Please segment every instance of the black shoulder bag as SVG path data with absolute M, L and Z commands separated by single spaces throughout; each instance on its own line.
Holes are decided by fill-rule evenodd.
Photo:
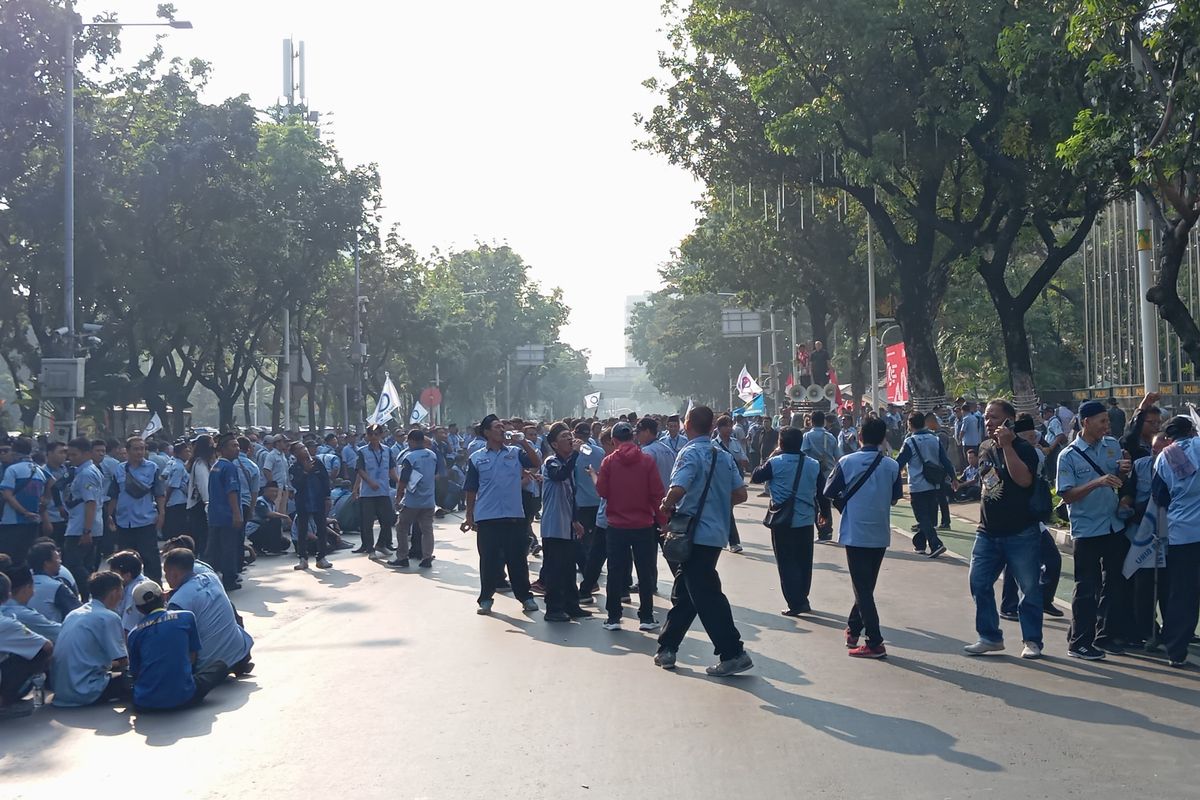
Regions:
M 792 527 L 798 485 L 805 466 L 806 456 L 801 453 L 791 489 L 791 495 L 781 503 L 771 502 L 762 523 L 769 528 L 788 528 Z
M 854 485 L 845 490 L 836 497 L 831 500 L 832 505 L 839 513 L 843 512 L 850 499 L 857 493 L 877 468 L 881 462 L 884 454 L 881 449 L 865 472 L 861 475 Z
M 706 481 L 695 513 L 690 515 L 675 512 L 668 521 L 666 533 L 663 540 L 662 549 L 664 557 L 671 562 L 682 564 L 690 558 L 695 530 L 700 519 L 710 486 L 718 456 L 714 447 Z

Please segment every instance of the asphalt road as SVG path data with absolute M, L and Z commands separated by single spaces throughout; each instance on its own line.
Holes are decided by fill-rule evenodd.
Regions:
M 778 583 L 757 498 L 739 514 L 746 553 L 723 556 L 720 567 L 736 620 L 757 667 L 747 675 L 721 680 L 704 675 L 713 653 L 698 625 L 682 647 L 676 673 L 653 667 L 654 635 L 603 631 L 598 618 L 570 624 L 548 624 L 502 595 L 491 618 L 474 614 L 477 576 L 473 539 L 450 524 L 439 526 L 436 569 L 400 573 L 346 552 L 333 557 L 334 570 L 293 573 L 291 558 L 259 559 L 235 600 L 257 642 L 255 675 L 218 688 L 201 708 L 169 715 L 140 715 L 115 707 L 74 710 L 41 709 L 34 717 L 0 724 L 0 797 L 13 798 L 91 797 L 98 787 L 126 796 L 139 790 L 175 798 L 271 797 L 384 798 L 900 797 L 904 798 L 1197 796 L 1195 756 L 1200 739 L 1200 672 L 1171 671 L 1160 661 L 1130 655 L 1092 664 L 1066 658 L 1065 622 L 1047 621 L 1047 660 L 1021 661 L 1017 624 L 1004 622 L 1010 648 L 1004 656 L 964 657 L 960 647 L 974 638 L 965 562 L 952 555 L 934 562 L 915 557 L 899 535 L 883 567 L 878 596 L 890 656 L 885 662 L 848 660 L 840 634 L 852 599 L 843 554 L 837 546 L 817 546 L 812 615 L 796 620 L 782 617 Z M 660 617 L 665 617 L 667 582 L 661 579 Z

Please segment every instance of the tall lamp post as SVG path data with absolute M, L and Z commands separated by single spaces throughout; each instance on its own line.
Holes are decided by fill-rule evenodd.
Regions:
M 76 358 L 74 254 L 74 98 L 76 65 L 74 43 L 75 32 L 86 28 L 163 27 L 178 29 L 189 29 L 193 28 L 191 22 L 179 20 L 156 23 L 84 22 L 74 12 L 72 0 L 66 0 L 64 102 L 64 318 L 65 336 L 70 358 Z M 75 397 L 65 398 L 63 424 L 69 431 L 68 436 L 75 436 Z

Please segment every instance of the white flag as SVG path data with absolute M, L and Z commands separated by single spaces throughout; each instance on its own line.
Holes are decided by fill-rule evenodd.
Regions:
M 150 419 L 142 432 L 142 438 L 147 438 L 151 436 L 155 433 L 162 430 L 163 426 L 160 418 L 157 412 L 155 412 Z
M 737 393 L 743 402 L 750 402 L 755 396 L 764 393 L 761 387 L 752 377 L 744 365 L 738 378 L 736 388 Z
M 417 401 L 410 415 L 409 420 L 410 424 L 417 424 L 429 416 L 429 410 L 424 407 L 419 401 Z
M 1145 568 L 1166 568 L 1167 539 L 1166 516 L 1159 507 L 1153 495 L 1149 501 L 1143 518 L 1137 529 L 1130 535 L 1131 543 L 1122 570 L 1125 578 L 1129 579 L 1139 570 Z
M 385 383 L 377 401 L 376 409 L 367 420 L 367 424 L 385 424 L 393 415 L 399 411 L 400 403 L 400 396 L 390 377 L 385 374 Z
M 598 408 L 601 397 L 601 392 L 595 392 L 584 396 L 585 408 L 590 409 Z
M 690 414 L 694 407 L 694 401 L 689 397 L 688 405 L 685 414 L 685 421 L 688 414 Z

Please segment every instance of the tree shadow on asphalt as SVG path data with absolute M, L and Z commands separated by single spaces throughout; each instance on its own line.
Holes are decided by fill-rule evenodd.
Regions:
M 762 702 L 761 708 L 779 716 L 793 719 L 842 742 L 865 748 L 916 757 L 934 756 L 944 761 L 981 772 L 1003 772 L 1001 765 L 976 755 L 955 749 L 957 738 L 929 724 L 900 717 L 891 717 L 781 689 L 770 682 L 776 677 L 762 678 L 750 675 L 735 677 L 721 681 L 721 686 L 748 693 Z M 679 671 L 680 676 L 696 679 L 715 680 L 697 672 Z M 763 659 L 757 654 L 752 657 L 758 662 Z
M 966 692 L 993 697 L 1012 707 L 1065 719 L 1071 721 L 1138 728 L 1148 732 L 1189 740 L 1200 740 L 1200 733 L 1156 721 L 1139 712 L 1097 699 L 1058 694 L 1040 690 L 1017 682 L 1008 682 L 982 675 L 920 662 L 889 658 L 889 662 L 896 667 L 955 686 Z M 1059 669 L 1051 661 L 1022 661 L 1018 659 L 1014 667 L 1055 674 L 1062 677 L 1078 679 L 1079 675 Z

